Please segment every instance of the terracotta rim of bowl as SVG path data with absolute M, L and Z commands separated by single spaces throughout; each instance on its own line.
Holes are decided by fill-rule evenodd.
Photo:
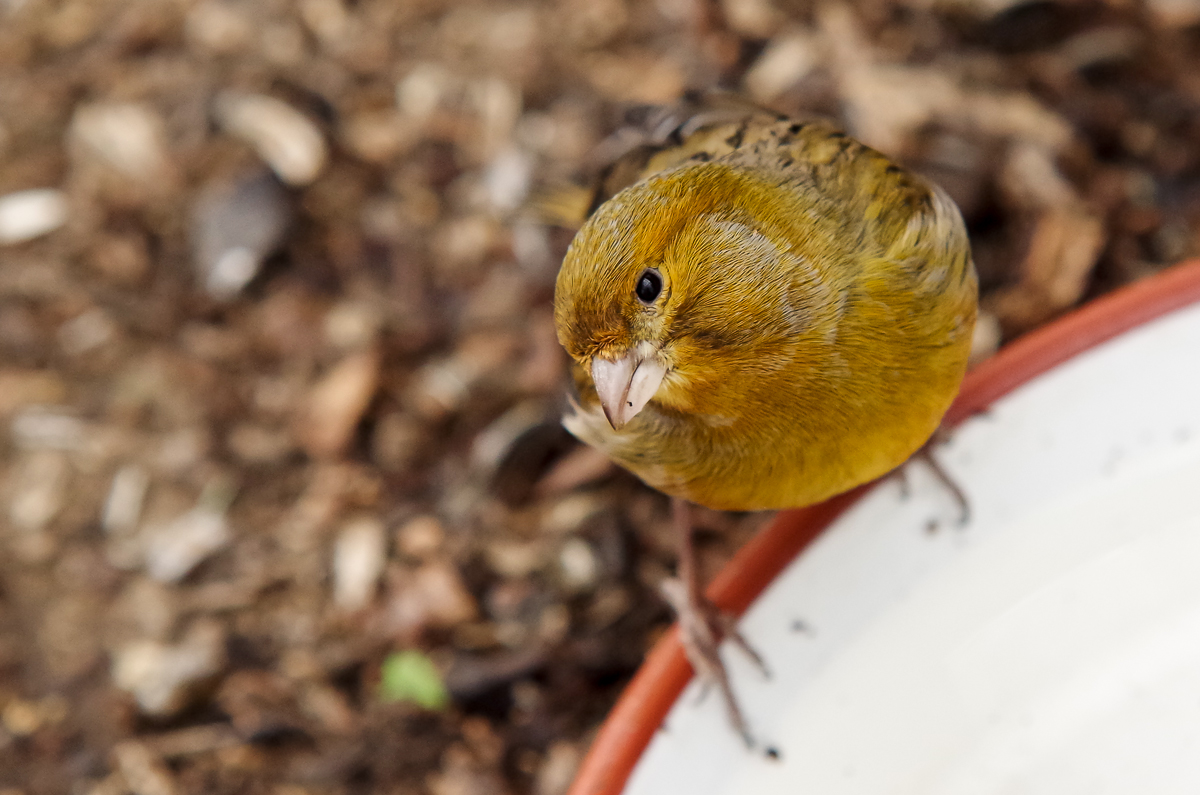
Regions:
M 1184 262 L 1097 299 L 1047 325 L 1012 342 L 967 375 L 959 395 L 943 421 L 948 428 L 985 409 L 1008 392 L 1078 354 L 1145 323 L 1200 300 L 1200 259 Z M 679 642 L 677 626 L 672 628 L 652 649 L 600 729 L 567 795 L 619 795 L 631 772 L 693 673 Z M 707 587 L 707 595 L 717 605 L 739 616 L 783 569 L 836 518 L 874 485 L 868 484 L 819 505 L 782 512 L 740 550 Z

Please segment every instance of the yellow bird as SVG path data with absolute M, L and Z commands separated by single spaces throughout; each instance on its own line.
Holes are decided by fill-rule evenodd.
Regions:
M 821 120 L 799 121 L 729 100 L 658 113 L 644 136 L 608 169 L 589 217 L 572 241 L 556 280 L 555 319 L 559 340 L 573 359 L 576 392 L 565 427 L 653 487 L 673 497 L 681 538 L 680 587 L 675 591 L 685 648 L 698 674 L 717 681 L 737 729 L 749 737 L 715 647 L 724 636 L 743 643 L 728 621 L 703 599 L 694 564 L 686 501 L 721 510 L 781 509 L 813 504 L 885 474 L 906 461 L 935 432 L 965 373 L 976 312 L 977 282 L 964 223 L 952 200 L 940 189 Z

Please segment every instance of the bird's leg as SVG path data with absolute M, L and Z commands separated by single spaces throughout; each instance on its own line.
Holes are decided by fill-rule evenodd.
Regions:
M 664 583 L 663 592 L 678 614 L 682 645 L 699 679 L 717 687 L 726 706 L 731 723 L 749 747 L 754 747 L 754 742 L 732 689 L 727 670 L 719 655 L 719 644 L 727 637 L 748 655 L 755 664 L 767 675 L 767 669 L 760 656 L 737 630 L 734 617 L 722 612 L 703 595 L 697 563 L 690 504 L 676 497 L 672 501 L 673 521 L 679 544 L 678 578 Z
M 970 504 L 964 491 L 942 466 L 933 453 L 933 446 L 945 440 L 946 432 L 941 427 L 913 454 L 913 458 L 921 458 L 928 465 L 938 481 L 944 485 L 958 504 L 960 509 L 959 527 L 963 527 L 969 523 L 971 515 Z
M 679 573 L 685 584 L 688 604 L 706 613 L 709 624 L 715 624 L 717 643 L 728 637 L 762 672 L 764 676 L 770 676 L 767 666 L 759 654 L 745 639 L 736 626 L 736 618 L 713 605 L 703 593 L 694 541 L 695 528 L 691 516 L 691 506 L 687 501 L 676 498 L 672 500 L 673 519 L 680 546 L 680 558 Z

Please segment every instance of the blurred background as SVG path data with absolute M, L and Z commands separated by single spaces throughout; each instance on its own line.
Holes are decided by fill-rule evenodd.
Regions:
M 571 441 L 558 426 L 566 373 L 550 310 L 556 268 L 571 231 L 545 227 L 523 209 L 532 194 L 596 169 L 590 154 L 636 103 L 670 103 L 689 88 L 735 90 L 783 111 L 832 115 L 857 136 L 941 183 L 959 203 L 971 229 L 984 293 L 977 356 L 1093 297 L 1195 253 L 1200 246 L 1200 5 L 1188 0 L 869 0 L 859 3 L 746 0 L 455 2 L 429 0 L 0 0 L 0 793 L 431 793 L 562 793 L 599 722 L 670 616 L 656 589 L 675 561 L 665 500 Z M 710 573 L 768 517 L 708 514 L 702 550 Z

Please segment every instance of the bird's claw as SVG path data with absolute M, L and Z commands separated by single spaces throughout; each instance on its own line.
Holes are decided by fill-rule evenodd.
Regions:
M 686 655 L 703 687 L 715 686 L 721 695 L 734 730 L 741 736 L 747 747 L 753 749 L 757 744 L 749 729 L 731 685 L 726 667 L 719 655 L 719 644 L 727 638 L 744 653 L 766 678 L 770 678 L 770 673 L 762 657 L 736 628 L 736 619 L 704 598 L 697 605 L 687 598 L 687 588 L 680 579 L 669 579 L 662 584 L 663 593 L 678 615 L 681 641 Z

